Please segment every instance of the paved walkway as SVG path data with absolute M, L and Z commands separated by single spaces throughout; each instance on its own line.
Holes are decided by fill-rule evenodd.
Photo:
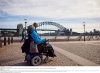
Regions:
M 84 42 L 86 43 L 82 42 L 50 42 L 55 50 L 55 52 L 57 56 L 58 57 L 53 58 L 49 58 L 49 62 L 47 63 L 42 64 L 39 66 L 96 66 L 100 65 L 100 51 L 99 53 L 100 49 L 100 42 L 92 41 L 94 42 L 90 41 L 92 42 Z M 25 62 L 24 63 L 24 58 L 25 54 L 23 53 L 22 53 L 21 49 L 21 45 L 24 43 L 15 43 L 5 46 L 2 47 L 4 48 L 0 48 L 0 66 L 32 66 L 29 63 Z
M 52 47 L 56 49 L 55 50 L 68 57 L 79 64 L 85 66 L 100 66 L 98 64 L 94 63 L 93 62 L 83 58 L 79 56 L 69 52 L 55 46 Z

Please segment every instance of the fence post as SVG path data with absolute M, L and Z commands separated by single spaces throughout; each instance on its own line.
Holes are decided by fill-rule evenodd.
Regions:
M 13 37 L 11 37 L 11 43 L 13 43 Z
M 4 46 L 6 46 L 6 37 L 4 37 Z
M 13 43 L 13 38 L 14 34 L 11 34 L 11 43 Z
M 57 36 L 55 36 L 55 42 L 57 40 Z
M 10 44 L 10 37 L 8 35 L 8 44 Z
M 68 34 L 67 41 L 69 41 L 70 36 Z
M 79 36 L 79 42 L 81 40 L 82 36 Z

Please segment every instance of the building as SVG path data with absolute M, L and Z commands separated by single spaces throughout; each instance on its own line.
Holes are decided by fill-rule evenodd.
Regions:
M 17 25 L 17 32 L 18 34 L 22 34 L 23 28 L 23 23 L 22 25 L 21 23 Z
M 72 28 L 70 28 L 70 35 L 72 35 Z
M 94 36 L 96 33 L 96 29 L 93 30 Z

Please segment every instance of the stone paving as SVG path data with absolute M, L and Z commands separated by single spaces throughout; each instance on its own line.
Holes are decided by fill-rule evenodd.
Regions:
M 59 43 L 52 43 L 52 45 L 54 45 L 67 51 L 79 56 L 86 59 L 94 62 L 95 63 L 99 64 L 100 66 L 100 45 L 98 44 L 97 46 L 96 43 L 100 43 L 100 42 L 89 42 L 81 43 L 83 42 L 79 42 L 77 43 L 61 43 L 63 44 Z M 94 43 L 95 43 L 95 44 L 94 45 Z
M 9 66 L 19 63 L 23 62 L 24 57 L 22 56 L 25 55 L 21 53 L 21 49 L 20 46 L 22 45 L 18 44 L 14 44 L 16 43 L 8 45 L 7 46 L 3 46 L 3 48 L 0 48 L 1 49 L 0 54 L 0 65 L 3 66 Z
M 100 66 L 100 52 L 99 54 L 100 49 L 100 47 L 99 49 L 100 45 L 92 45 L 92 44 L 77 42 L 79 43 L 73 42 L 63 42 L 65 43 L 61 42 L 49 42 L 53 45 L 59 47 L 76 55 L 79 55 L 81 57 L 94 62 L 95 63 L 99 64 Z M 25 55 L 26 54 L 22 53 L 21 49 L 21 45 L 24 43 L 15 43 L 5 46 L 2 47 L 4 48 L 0 48 L 0 66 L 32 66 L 32 65 L 24 61 L 24 57 Z M 41 64 L 40 66 L 81 66 L 81 65 L 71 59 L 66 56 L 65 56 L 62 54 L 56 51 L 55 52 L 57 56 L 58 57 L 53 58 L 49 58 L 49 62 Z M 100 43 L 100 42 L 92 42 L 93 44 L 96 43 Z
M 30 66 L 32 65 L 26 62 L 24 62 L 24 56 L 26 55 L 21 52 L 21 48 L 20 48 L 22 44 L 23 43 L 19 44 L 21 43 L 15 43 L 5 46 L 2 47 L 4 48 L 0 48 L 1 49 L 0 52 L 0 66 Z M 47 63 L 42 64 L 39 66 L 73 66 L 71 65 L 76 66 L 80 65 L 76 63 L 70 59 L 63 55 L 57 52 L 55 52 L 57 56 L 58 57 L 53 58 L 49 58 L 49 62 Z

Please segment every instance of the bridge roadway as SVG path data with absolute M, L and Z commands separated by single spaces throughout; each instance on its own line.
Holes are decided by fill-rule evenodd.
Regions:
M 37 31 L 55 31 L 57 30 L 51 29 L 37 29 Z M 19 29 L 4 29 L 0 28 L 0 30 L 9 31 L 9 30 L 13 30 L 17 31 Z M 26 28 L 26 30 L 27 30 L 27 29 Z
M 47 63 L 43 63 L 39 66 L 98 66 L 98 65 L 100 66 L 100 41 L 89 41 L 85 42 L 81 41 L 75 41 L 77 42 L 73 41 L 75 42 L 50 42 L 55 50 L 55 52 L 57 56 L 58 57 L 53 58 L 49 58 L 49 62 Z M 3 48 L 0 48 L 0 66 L 30 66 L 32 65 L 24 61 L 24 56 L 26 55 L 22 53 L 21 50 L 21 44 L 22 46 L 23 42 L 22 43 L 16 42 L 18 43 L 14 43 L 6 46 L 3 46 Z

